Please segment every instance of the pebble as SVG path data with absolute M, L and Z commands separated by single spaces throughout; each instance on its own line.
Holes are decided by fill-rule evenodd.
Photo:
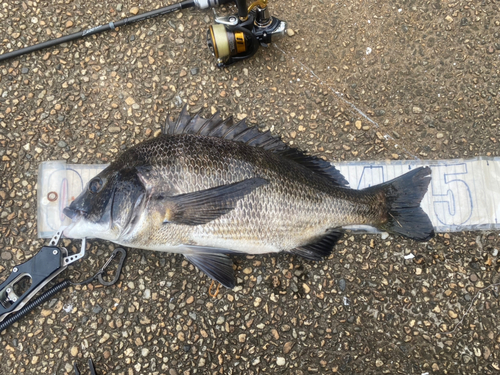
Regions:
M 110 337 L 110 334 L 106 332 L 106 334 L 105 332 L 99 341 L 100 344 L 102 344 L 106 342 Z
M 478 279 L 477 275 L 474 273 L 469 276 L 469 280 L 472 282 L 476 282 Z
M 425 257 L 423 255 L 419 254 L 417 254 L 413 259 L 414 263 L 418 264 L 422 264 L 425 263 Z
M 458 316 L 458 314 L 451 310 L 448 313 L 448 314 L 452 319 L 456 319 Z
M 199 68 L 196 67 L 191 69 L 190 70 L 191 75 L 195 76 L 196 75 L 199 73 Z
M 416 106 L 413 106 L 412 111 L 413 113 L 418 114 L 422 113 L 423 111 L 420 107 Z
M 67 143 L 64 141 L 62 140 L 57 143 L 58 147 L 63 148 L 67 146 Z
M 12 255 L 10 251 L 2 251 L 0 257 L 4 260 L 8 260 L 12 259 Z M 2 211 L 2 215 L 4 213 L 7 214 L 7 212 L 5 211 L 3 212 Z
M 21 69 L 21 73 L 23 74 L 27 74 L 29 71 L 29 69 L 25 67 Z
M 100 305 L 96 305 L 92 308 L 92 312 L 95 314 L 99 314 L 103 309 Z
M 276 364 L 279 366 L 284 366 L 286 363 L 286 361 L 284 357 L 277 357 L 276 360 Z
M 355 122 L 355 127 L 359 130 L 361 130 L 362 126 L 362 122 L 358 120 L 358 121 Z
M 271 331 L 271 333 L 273 337 L 275 340 L 279 340 L 279 334 L 277 330 L 273 328 Z
M 137 15 L 139 12 L 139 8 L 137 7 L 133 7 L 130 9 L 130 13 L 134 15 Z
M 290 352 L 294 345 L 294 342 L 290 341 L 289 341 L 285 343 L 283 348 L 283 352 L 284 354 L 288 354 Z
M 485 346 L 484 349 L 483 353 L 483 357 L 485 360 L 489 360 L 488 359 L 491 354 L 491 350 L 489 348 Z
M 107 128 L 110 133 L 119 133 L 121 130 L 121 128 L 117 126 L 111 126 Z
M 346 289 L 346 283 L 345 279 L 344 280 L 343 278 L 338 281 L 339 290 L 340 289 L 343 293 Z
M 288 28 L 286 30 L 287 35 L 290 37 L 294 36 L 295 34 L 296 33 L 292 30 L 294 29 Z

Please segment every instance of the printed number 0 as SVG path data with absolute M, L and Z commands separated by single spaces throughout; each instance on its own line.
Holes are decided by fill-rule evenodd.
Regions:
M 464 162 L 460 164 L 454 164 L 432 167 L 432 194 L 434 198 L 434 212 L 439 222 L 445 225 L 463 225 L 472 217 L 473 203 L 470 189 L 465 180 L 458 177 L 467 174 L 467 166 Z

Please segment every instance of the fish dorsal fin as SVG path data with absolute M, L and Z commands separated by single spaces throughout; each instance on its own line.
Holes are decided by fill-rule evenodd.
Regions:
M 290 147 L 279 138 L 273 136 L 270 131 L 262 132 L 256 127 L 249 127 L 244 120 L 234 123 L 232 116 L 223 121 L 218 111 L 210 119 L 205 119 L 201 117 L 199 111 L 195 116 L 191 117 L 188 112 L 186 106 L 184 106 L 176 122 L 168 118 L 162 133 L 169 135 L 186 134 L 192 134 L 222 138 L 228 140 L 241 142 L 254 147 L 258 147 L 281 155 L 329 179 L 334 185 L 341 186 L 346 186 L 348 183 L 339 171 L 329 163 L 323 160 L 313 156 L 309 156 L 298 150 Z
M 209 119 L 202 118 L 199 113 L 192 117 L 187 112 L 186 106 L 184 106 L 176 122 L 168 118 L 162 133 L 169 135 L 188 134 L 193 134 L 221 138 L 228 140 L 243 142 L 251 146 L 258 147 L 271 151 L 277 152 L 282 151 L 288 148 L 286 144 L 278 138 L 274 137 L 269 131 L 265 132 L 259 131 L 257 127 L 249 127 L 244 120 L 235 123 L 232 117 L 222 120 L 218 111 Z
M 339 170 L 329 163 L 317 157 L 307 155 L 301 151 L 292 148 L 288 148 L 285 150 L 278 153 L 283 156 L 294 161 L 323 176 L 329 179 L 334 185 L 343 187 L 348 185 L 348 182 L 340 172 Z

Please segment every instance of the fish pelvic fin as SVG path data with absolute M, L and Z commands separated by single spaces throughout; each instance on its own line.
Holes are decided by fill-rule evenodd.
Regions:
M 341 237 L 343 236 L 344 232 L 337 229 L 332 231 L 318 241 L 314 243 L 304 246 L 298 247 L 289 251 L 292 253 L 298 255 L 307 259 L 315 261 L 319 261 L 329 256 L 332 252 L 334 247 Z
M 234 288 L 235 284 L 235 279 L 232 260 L 227 255 L 220 253 L 214 253 L 200 252 L 198 253 L 184 254 L 185 258 L 211 278 L 230 289 Z
M 164 224 L 171 223 L 187 225 L 202 225 L 216 219 L 234 209 L 238 201 L 251 192 L 261 186 L 268 184 L 268 181 L 262 178 L 254 177 L 235 183 L 216 187 L 204 190 L 173 196 L 166 196 L 162 193 L 153 193 L 150 200 L 162 216 Z
M 385 183 L 365 189 L 367 191 L 372 190 L 373 194 L 382 191 L 385 197 L 387 211 L 382 219 L 382 222 L 376 225 L 377 228 L 395 234 L 399 234 L 414 240 L 423 242 L 427 241 L 434 236 L 434 228 L 428 216 L 421 208 L 420 204 L 426 192 L 431 179 L 431 169 L 428 167 L 419 167 L 403 175 Z

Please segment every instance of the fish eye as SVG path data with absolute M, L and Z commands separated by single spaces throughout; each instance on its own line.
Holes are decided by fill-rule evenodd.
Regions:
M 102 188 L 104 184 L 103 183 L 102 179 L 98 177 L 95 177 L 89 184 L 89 188 L 88 188 L 91 193 L 98 193 Z

